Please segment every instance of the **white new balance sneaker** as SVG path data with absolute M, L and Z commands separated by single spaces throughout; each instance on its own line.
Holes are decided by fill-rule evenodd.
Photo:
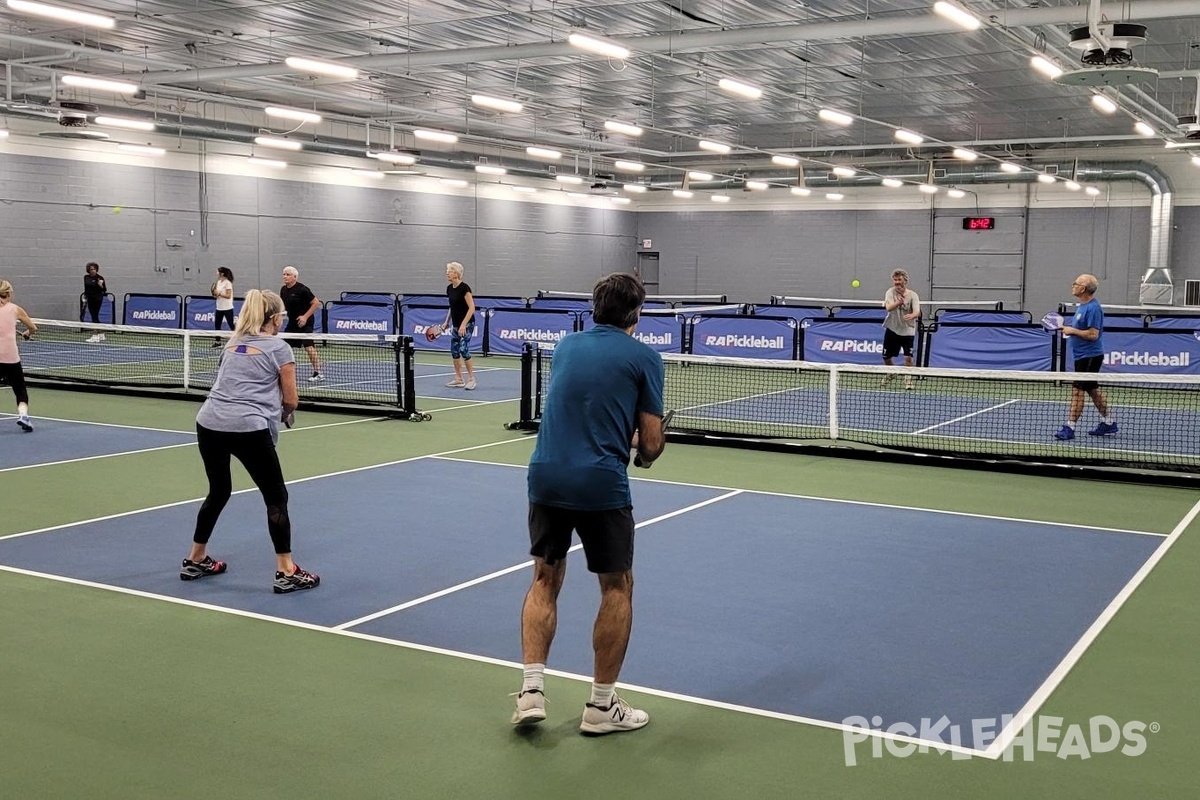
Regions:
M 582 733 L 598 735 L 616 732 L 635 730 L 645 726 L 649 721 L 649 716 L 645 711 L 632 708 L 625 700 L 614 694 L 611 705 L 607 708 L 600 708 L 589 703 L 585 704 L 580 727 Z
M 519 726 L 534 725 L 543 721 L 546 717 L 545 706 L 546 702 L 544 694 L 537 690 L 529 690 L 517 693 L 516 698 L 516 707 L 511 719 L 512 724 Z

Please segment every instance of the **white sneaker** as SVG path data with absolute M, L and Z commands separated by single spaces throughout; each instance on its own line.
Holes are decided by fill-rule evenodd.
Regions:
M 477 384 L 474 378 L 470 378 L 466 383 L 464 387 L 467 390 L 472 390 L 476 389 Z
M 459 388 L 464 387 L 464 383 L 460 378 L 456 378 L 446 383 L 446 387 L 455 388 Z
M 94 334 L 85 341 L 88 343 L 97 343 L 101 341 L 100 334 Z
M 649 716 L 645 711 L 633 708 L 625 701 L 614 693 L 611 705 L 607 708 L 600 708 L 589 703 L 585 704 L 580 727 L 582 733 L 599 735 L 608 733 L 635 730 L 645 726 L 649 721 Z
M 904 380 L 904 389 L 909 390 L 913 389 L 913 380 L 912 376 L 906 376 Z
M 325 379 L 323 375 L 319 373 L 315 373 L 306 380 L 311 383 L 317 383 L 324 382 Z
M 17 418 L 17 423 L 24 432 L 33 432 L 33 427 L 28 415 L 22 415 Z
M 517 693 L 516 707 L 511 719 L 512 724 L 519 726 L 532 725 L 542 722 L 546 718 L 545 707 L 546 702 L 544 694 L 537 690 L 530 690 Z

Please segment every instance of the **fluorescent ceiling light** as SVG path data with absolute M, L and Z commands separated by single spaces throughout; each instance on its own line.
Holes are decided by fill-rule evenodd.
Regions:
M 419 139 L 444 143 L 454 143 L 458 141 L 458 136 L 454 134 L 444 132 L 421 129 L 417 129 L 412 132 L 416 138 Z
M 978 159 L 978 154 L 970 150 L 959 148 L 953 148 L 952 155 L 956 158 L 967 161 L 974 161 Z
M 1085 186 L 1085 192 L 1089 195 L 1094 196 L 1098 195 L 1102 192 L 1098 187 L 1094 186 Z
M 264 108 L 264 112 L 269 116 L 307 123 L 318 123 L 322 121 L 323 117 L 319 114 L 313 112 L 289 108 L 269 106 Z
M 963 9 L 956 4 L 940 0 L 933 5 L 934 12 L 967 30 L 976 30 L 982 25 L 982 21 L 977 17 Z
M 1097 94 L 1093 94 L 1091 100 L 1092 104 L 1095 108 L 1103 113 L 1110 114 L 1116 111 L 1118 107 L 1116 103 L 1105 95 Z
M 640 184 L 624 184 L 623 189 L 628 192 L 635 193 L 643 193 L 647 191 L 647 187 Z
M 882 178 L 882 185 L 891 188 L 899 188 L 903 186 L 903 181 L 898 179 L 892 178 Z
M 641 172 L 645 169 L 645 165 L 639 162 L 621 160 L 617 160 L 614 164 L 615 169 L 627 172 Z
M 259 166 L 282 169 L 287 167 L 288 163 L 280 160 L 270 159 L 255 156 L 251 156 L 245 159 Z
M 115 26 L 115 20 L 109 17 L 25 0 L 7 0 L 7 6 L 15 12 L 30 14 L 91 27 L 110 29 Z
M 711 181 L 714 179 L 714 175 L 710 173 L 699 171 L 688 171 L 687 174 L 688 179 L 703 182 Z
M 384 152 L 367 153 L 368 156 L 375 159 L 395 164 L 410 165 L 416 163 L 416 159 L 413 155 L 392 151 Z
M 516 192 L 529 194 L 536 193 L 537 189 L 533 187 L 521 185 L 512 185 L 512 190 Z
M 1001 171 L 1012 174 L 1018 173 L 1022 170 L 1020 166 L 1011 162 L 1001 162 L 999 166 Z
M 556 175 L 555 180 L 561 183 L 575 185 L 582 184 L 584 180 L 582 177 L 575 175 L 568 175 L 563 174 L 559 175 Z
M 562 153 L 557 150 L 533 146 L 530 146 L 526 148 L 526 153 L 532 157 L 550 160 L 557 160 L 562 157 Z
M 1135 121 L 1134 130 L 1140 135 L 1144 137 L 1152 137 L 1156 135 L 1155 130 L 1149 125 L 1143 121 Z
M 613 203 L 623 205 L 627 205 L 632 202 L 630 198 L 615 196 L 607 198 Z
M 735 80 L 727 78 L 723 78 L 718 81 L 718 87 L 723 90 L 750 99 L 760 99 L 764 91 L 761 88 Z
M 797 167 L 800 163 L 800 159 L 794 157 L 782 155 L 773 155 L 771 159 L 772 163 L 780 166 L 791 167 Z
M 500 176 L 507 174 L 507 170 L 502 167 L 483 164 L 479 164 L 474 168 L 477 173 Z
M 290 68 L 307 73 L 323 75 L 351 80 L 356 79 L 359 75 L 359 71 L 355 68 L 343 65 L 296 57 L 287 57 L 284 63 Z
M 1077 191 L 1081 189 L 1081 184 L 1073 180 L 1066 180 L 1064 183 L 1065 188 L 1072 191 Z
M 384 173 L 378 170 L 372 170 L 353 168 L 350 171 L 354 174 L 364 177 L 368 177 L 377 179 L 381 179 L 384 177 Z
M 844 199 L 844 194 L 840 193 L 826 193 L 825 195 L 826 199 L 836 201 Z
M 612 120 L 605 120 L 604 127 L 608 130 L 630 136 L 637 137 L 643 135 L 643 129 L 640 127 Z
M 732 147 L 729 145 L 717 142 L 706 140 L 701 140 L 697 143 L 699 148 L 707 151 L 722 154 L 727 154 L 731 151 Z
M 848 114 L 830 109 L 820 109 L 817 116 L 822 120 L 844 126 L 850 126 L 854 121 L 854 117 Z
M 149 156 L 162 156 L 166 154 L 166 150 L 162 148 L 144 145 L 130 144 L 121 143 L 116 147 L 120 151 L 134 153 Z
M 936 194 L 940 188 L 935 185 L 927 183 L 922 183 L 917 185 L 918 191 L 928 194 Z
M 693 197 L 694 193 L 690 191 L 681 189 L 677 189 L 672 192 L 673 196 L 683 199 L 689 199 Z
M 903 129 L 899 129 L 894 132 L 894 137 L 896 140 L 912 144 L 920 144 L 924 142 L 924 137 L 914 132 Z
M 1051 184 L 1056 180 L 1054 176 L 1046 173 L 1039 173 L 1037 176 L 1037 180 L 1042 183 Z
M 101 116 L 97 116 L 93 121 L 96 125 L 144 131 L 155 131 L 155 124 L 149 121 L 116 117 Z
M 60 75 L 61 82 L 66 85 L 74 87 L 92 89 L 120 94 L 132 95 L 139 91 L 139 85 L 127 82 L 101 79 L 72 74 Z
M 485 95 L 474 94 L 469 98 L 473 104 L 483 107 L 509 113 L 520 113 L 523 109 L 523 105 L 516 101 L 492 97 Z
M 954 188 L 952 188 L 947 191 L 947 195 L 952 198 L 957 199 L 964 197 L 966 193 L 962 190 Z
M 580 33 L 571 33 L 567 40 L 569 44 L 580 49 L 610 58 L 627 59 L 631 53 L 628 49 L 614 42 Z
M 721 203 L 726 203 L 731 201 L 730 195 L 716 194 L 711 196 L 711 201 Z
M 468 181 L 460 179 L 448 178 L 440 178 L 439 182 L 447 186 L 462 188 L 469 186 Z
M 811 195 L 811 190 L 805 187 L 795 186 L 797 187 L 791 187 L 790 191 L 793 195 L 806 197 Z
M 299 151 L 303 148 L 301 142 L 285 139 L 259 136 L 254 139 L 254 144 L 271 148 Z
M 769 184 L 765 182 L 750 180 L 745 181 L 745 188 L 754 191 L 761 191 L 769 188 Z
M 836 166 L 832 169 L 832 173 L 840 177 L 852 177 L 856 174 L 856 170 L 850 167 Z
M 9 137 L 10 133 L 7 129 L 0 129 L 0 139 L 5 139 Z
M 1200 166 L 1200 156 L 1192 156 L 1191 159 L 1191 163 L 1196 166 Z
M 1038 72 L 1053 80 L 1057 78 L 1063 74 L 1063 70 L 1055 63 L 1041 56 L 1033 56 L 1030 61 L 1031 66 Z

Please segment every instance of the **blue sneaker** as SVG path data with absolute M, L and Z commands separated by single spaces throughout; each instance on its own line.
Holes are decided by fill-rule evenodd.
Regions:
M 1118 433 L 1119 429 L 1116 423 L 1109 424 L 1101 421 L 1095 428 L 1089 431 L 1089 435 L 1096 436 L 1104 436 Z
M 1075 431 L 1070 426 L 1064 425 L 1060 429 L 1054 436 L 1057 440 L 1071 440 L 1075 438 Z

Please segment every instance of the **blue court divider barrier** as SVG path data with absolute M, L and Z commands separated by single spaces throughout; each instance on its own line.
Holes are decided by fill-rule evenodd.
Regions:
M 529 300 L 529 308 L 543 311 L 550 310 L 567 310 L 581 312 L 590 309 L 590 300 L 586 299 L 562 298 L 552 298 L 534 297 Z
M 501 308 L 488 310 L 483 349 L 484 354 L 520 355 L 525 343 L 556 343 L 578 328 L 579 314 L 572 310 L 563 310 Z
M 934 318 L 939 323 L 998 323 L 1019 324 L 1032 322 L 1032 316 L 1029 312 L 1012 310 L 982 310 L 939 308 L 935 311 Z
M 880 322 L 886 317 L 887 311 L 880 305 L 878 306 L 850 307 L 834 307 L 830 308 L 832 317 L 840 319 L 861 319 L 872 320 Z
M 104 295 L 102 304 L 99 311 L 99 323 L 108 324 L 115 324 L 116 320 L 115 309 L 115 298 L 113 294 L 108 293 Z M 91 317 L 87 310 L 86 297 L 82 292 L 80 295 L 80 321 L 91 321 Z
M 401 294 L 399 302 L 402 307 L 410 305 L 433 306 L 441 305 L 444 308 L 448 306 L 448 299 L 444 292 L 437 294 Z
M 130 293 L 125 295 L 123 305 L 123 324 L 147 327 L 170 328 L 181 328 L 183 301 L 180 295 L 163 295 Z
M 1192 331 L 1200 330 L 1200 316 L 1188 315 L 1155 315 L 1147 317 L 1147 327 L 1154 329 L 1168 329 Z
M 829 317 L 829 308 L 822 306 L 793 306 L 760 304 L 752 306 L 752 313 L 756 315 L 778 317 L 785 317 L 801 321 L 807 319 Z
M 380 303 L 374 302 L 329 301 L 324 304 L 324 331 L 328 333 L 392 335 L 396 333 L 396 308 L 394 303 L 384 302 Z
M 1113 312 L 1105 312 L 1104 319 L 1104 326 L 1105 330 L 1112 328 L 1122 328 L 1145 327 L 1146 323 L 1146 317 L 1140 314 L 1136 314 Z M 1064 314 L 1064 318 L 1067 324 L 1070 324 L 1070 315 Z
M 1040 324 L 970 323 L 939 323 L 929 330 L 926 339 L 925 366 L 946 368 L 1050 371 L 1054 369 L 1058 335 L 1044 330 Z
M 681 308 L 681 313 L 674 315 L 645 315 L 641 316 L 633 334 L 635 338 L 659 352 L 677 354 L 684 353 L 687 333 L 688 321 Z M 580 330 L 588 330 L 596 326 L 591 310 L 580 313 Z
M 480 309 L 516 308 L 523 309 L 528 307 L 528 301 L 525 297 L 511 296 L 473 296 L 476 307 Z
M 818 363 L 882 364 L 883 328 L 878 320 L 865 319 L 812 318 L 800 322 L 800 356 L 802 360 Z
M 398 304 L 398 297 L 397 293 L 381 292 L 343 291 L 340 295 L 340 301 L 351 302 L 384 303 L 394 305 Z
M 1107 330 L 1102 334 L 1105 351 L 1103 371 L 1112 372 L 1193 375 L 1200 374 L 1200 332 L 1165 329 L 1127 329 Z M 1073 360 L 1067 354 L 1065 368 L 1073 371 Z
M 210 296 L 204 296 L 188 295 L 184 301 L 184 327 L 188 329 L 201 330 L 213 330 L 216 316 L 215 309 L 215 299 Z M 233 298 L 234 325 L 240 315 L 244 298 Z M 228 330 L 227 326 L 223 323 L 222 330 Z
M 741 315 L 702 315 L 691 318 L 691 353 L 699 355 L 786 360 L 795 360 L 799 322 L 790 318 Z
M 426 341 L 425 334 L 427 328 L 443 324 L 447 315 L 448 306 L 413 305 L 402 307 L 400 334 L 413 337 L 414 348 L 421 350 L 449 351 L 450 335 L 441 336 L 432 342 Z M 483 328 L 482 321 L 476 321 L 476 335 L 478 336 Z

